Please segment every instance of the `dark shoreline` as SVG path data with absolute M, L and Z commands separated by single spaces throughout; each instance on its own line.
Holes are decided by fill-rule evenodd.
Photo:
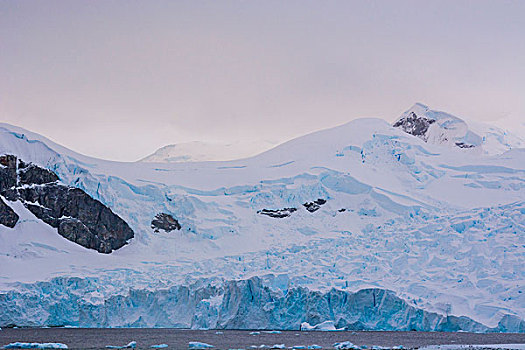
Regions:
M 401 345 L 407 349 L 430 345 L 493 344 L 525 344 L 525 334 L 515 333 L 486 333 L 446 332 L 362 331 L 334 331 L 330 332 L 312 331 L 281 331 L 281 333 L 264 333 L 264 331 L 255 331 L 261 334 L 251 335 L 249 330 L 198 330 L 163 328 L 57 328 L 5 328 L 0 331 L 0 346 L 13 342 L 55 342 L 67 344 L 70 349 L 105 349 L 105 345 L 124 345 L 136 340 L 138 349 L 151 349 L 150 345 L 167 344 L 170 349 L 188 349 L 189 341 L 197 341 L 212 344 L 217 349 L 248 349 L 252 346 L 283 344 L 287 347 L 302 345 L 306 346 L 316 344 L 328 348 L 333 348 L 333 344 L 337 342 L 349 341 L 357 345 L 392 347 Z

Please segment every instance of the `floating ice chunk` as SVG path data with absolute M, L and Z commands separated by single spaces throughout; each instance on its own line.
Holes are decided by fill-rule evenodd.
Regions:
M 221 331 L 217 331 L 216 330 L 215 334 L 219 335 L 224 333 Z
M 484 344 L 478 345 L 466 344 L 462 345 L 459 344 L 455 345 L 432 345 L 419 348 L 419 350 L 461 350 L 466 349 L 464 350 L 471 349 L 490 349 L 521 350 L 525 349 L 525 344 Z
M 253 331 L 253 332 L 248 333 L 251 335 L 258 335 L 261 333 L 257 331 Z
M 273 344 L 275 345 L 271 346 L 271 349 L 283 349 L 287 348 L 285 346 L 285 344 Z
M 263 331 L 263 333 L 272 334 L 279 334 L 282 332 L 280 331 L 274 330 L 272 331 Z
M 189 341 L 188 348 L 191 349 L 200 349 L 198 350 L 214 348 L 214 346 L 210 344 L 205 343 L 201 342 L 194 341 L 190 342 Z
M 330 320 L 329 321 L 325 321 L 316 325 L 312 326 L 307 322 L 303 322 L 301 325 L 300 329 L 303 331 L 332 331 L 345 330 L 343 329 L 337 329 L 335 326 L 335 322 Z
M 167 348 L 169 346 L 166 344 L 160 344 L 156 345 L 152 345 L 149 347 L 157 349 Z
M 309 345 L 308 348 L 309 350 L 322 349 L 322 348 L 323 347 L 316 344 L 312 344 L 314 345 Z
M 122 346 L 107 345 L 106 348 L 111 349 L 132 349 L 136 348 L 136 341 L 132 341 L 126 345 Z
M 314 326 L 311 325 L 307 322 L 302 322 L 300 326 L 300 330 L 303 331 L 309 331 L 314 329 Z
M 68 349 L 68 346 L 66 344 L 58 343 L 30 343 L 18 342 L 14 342 L 3 346 L 3 349 Z
M 292 349 L 296 349 L 300 350 L 303 349 L 307 349 L 307 347 L 303 345 L 295 345 L 297 346 L 293 346 Z
M 333 346 L 336 349 L 350 349 L 359 350 L 362 348 L 354 344 L 349 341 L 344 341 L 346 342 L 334 343 Z

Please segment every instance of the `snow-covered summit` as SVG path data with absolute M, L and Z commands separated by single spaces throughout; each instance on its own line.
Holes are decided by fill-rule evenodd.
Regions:
M 475 148 L 481 145 L 482 137 L 469 130 L 467 123 L 463 120 L 450 114 L 444 112 L 431 110 L 429 107 L 420 103 L 417 103 L 401 115 L 402 116 L 392 125 L 403 130 L 408 133 L 418 137 L 429 143 L 460 147 L 461 148 Z
M 478 122 L 470 121 L 462 119 L 448 113 L 432 110 L 427 106 L 421 103 L 417 103 L 406 111 L 394 122 L 393 126 L 399 128 L 408 133 L 420 138 L 428 143 L 460 148 L 491 155 L 501 153 L 512 148 L 521 147 L 525 146 L 525 141 L 519 137 L 497 127 Z
M 277 144 L 269 141 L 248 141 L 242 142 L 240 141 L 228 143 L 216 143 L 197 141 L 168 145 L 159 149 L 152 154 L 140 160 L 140 162 L 164 162 L 168 163 L 173 162 L 188 162 L 211 161 L 225 161 L 246 158 L 262 152 L 274 147 Z

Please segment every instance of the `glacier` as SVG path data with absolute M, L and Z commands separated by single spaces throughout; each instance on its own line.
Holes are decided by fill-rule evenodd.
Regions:
M 525 234 L 525 150 L 506 142 L 490 149 L 500 139 L 492 136 L 487 144 L 482 127 L 476 129 L 482 151 L 427 142 L 379 119 L 366 118 L 297 138 L 256 156 L 240 160 L 179 163 L 113 162 L 83 156 L 29 131 L 5 124 L 0 124 L 0 152 L 13 155 L 55 172 L 63 184 L 80 188 L 122 217 L 136 234 L 129 244 L 105 256 L 67 241 L 18 202 L 7 202 L 20 218 L 13 228 L 0 226 L 0 325 L 115 327 L 140 327 L 298 329 L 303 322 L 313 325 L 332 320 L 336 328 L 369 329 L 466 330 L 484 332 L 524 332 L 525 306 Z M 154 232 L 149 223 L 160 213 L 169 213 L 180 225 L 180 230 Z M 263 210 L 276 211 L 294 207 L 287 217 L 278 218 L 260 214 Z M 313 212 L 304 204 L 322 202 Z
M 55 278 L 50 281 L 23 285 L 0 296 L 0 306 L 4 311 L 0 317 L 0 322 L 7 325 L 32 326 L 43 324 L 52 326 L 105 327 L 167 327 L 201 329 L 268 329 L 301 330 L 305 324 L 332 324 L 336 329 L 355 330 L 388 330 L 502 332 L 525 332 L 525 322 L 513 316 L 504 317 L 495 328 L 489 328 L 467 317 L 444 316 L 415 307 L 395 295 L 392 291 L 381 289 L 362 289 L 354 293 L 333 289 L 326 292 L 313 291 L 303 287 L 292 288 L 285 291 L 277 291 L 265 285 L 262 279 L 254 277 L 247 280 L 225 281 L 221 283 L 198 283 L 188 286 L 175 286 L 165 289 L 133 289 L 110 297 L 99 303 L 86 301 L 83 297 L 97 287 L 97 280 L 74 278 Z M 29 309 L 34 313 L 30 319 L 24 313 Z

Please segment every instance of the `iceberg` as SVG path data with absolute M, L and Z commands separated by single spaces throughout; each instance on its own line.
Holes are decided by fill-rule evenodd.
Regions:
M 3 349 L 68 349 L 68 345 L 61 343 L 30 343 L 18 342 L 14 342 L 3 346 Z
M 335 326 L 335 322 L 333 321 L 325 321 L 320 323 L 313 326 L 312 326 L 307 322 L 305 322 L 301 323 L 300 330 L 305 331 L 330 331 L 345 330 L 343 329 L 337 329 Z
M 111 349 L 135 349 L 137 344 L 134 340 L 126 345 L 121 346 L 107 345 L 106 348 Z
M 361 347 L 354 344 L 349 341 L 345 341 L 343 342 L 338 342 L 333 344 L 333 347 L 336 349 L 350 349 L 359 350 L 363 349 Z
M 433 345 L 425 346 L 418 349 L 423 350 L 452 350 L 475 349 L 488 349 L 509 350 L 521 350 L 525 349 L 525 344 L 485 344 L 481 345 L 473 344 L 458 344 L 456 345 Z
M 206 343 L 194 341 L 190 342 L 189 342 L 188 346 L 190 350 L 191 349 L 200 350 L 214 348 L 214 346 Z

